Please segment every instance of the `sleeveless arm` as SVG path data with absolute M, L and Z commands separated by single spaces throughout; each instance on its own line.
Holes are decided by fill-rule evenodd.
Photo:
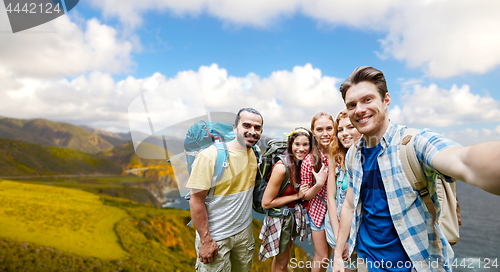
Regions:
M 262 208 L 267 209 L 278 207 L 280 207 L 289 203 L 297 200 L 301 198 L 298 193 L 291 195 L 286 196 L 278 197 L 278 195 L 283 179 L 285 178 L 286 170 L 285 166 L 281 163 L 277 163 L 273 168 L 270 179 L 267 186 L 262 199 Z

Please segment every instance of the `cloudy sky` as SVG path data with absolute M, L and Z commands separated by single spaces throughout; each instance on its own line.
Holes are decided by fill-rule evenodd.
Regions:
M 415 127 L 429 127 L 466 145 L 489 140 L 500 140 L 500 2 L 493 0 L 418 0 L 414 1 L 392 0 L 375 1 L 287 0 L 264 1 L 224 0 L 143 0 L 83 0 L 66 15 L 32 29 L 13 34 L 3 4 L 0 9 L 0 115 L 22 119 L 43 118 L 120 132 L 128 132 L 130 127 L 150 129 L 146 116 L 140 112 L 146 103 L 155 130 L 203 114 L 205 110 L 234 112 L 243 107 L 254 107 L 264 115 L 266 135 L 277 136 L 299 125 L 308 127 L 313 113 L 323 110 L 335 114 L 344 107 L 338 88 L 355 67 L 366 65 L 376 67 L 384 72 L 392 99 L 389 110 L 390 118 L 398 123 Z

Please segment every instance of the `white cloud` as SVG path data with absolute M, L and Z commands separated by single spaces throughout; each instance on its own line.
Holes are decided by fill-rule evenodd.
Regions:
M 404 2 L 400 0 L 392 0 L 370 1 L 359 0 L 341 1 L 318 0 L 310 1 L 303 0 L 301 3 L 302 12 L 306 15 L 323 23 L 333 25 L 341 25 L 366 29 L 382 30 L 386 29 L 388 16 L 394 12 L 397 12 L 398 7 Z
M 201 94 L 204 106 L 211 111 L 236 112 L 243 107 L 252 107 L 260 111 L 264 118 L 266 133 L 270 134 L 291 129 L 296 126 L 309 126 L 310 119 L 315 112 L 323 110 L 334 114 L 345 106 L 335 85 L 341 81 L 335 78 L 322 75 L 320 69 L 314 69 L 310 64 L 294 67 L 292 71 L 275 71 L 267 78 L 261 78 L 254 74 L 250 74 L 245 77 L 238 77 L 228 76 L 227 71 L 214 64 L 208 67 L 202 66 L 197 72 L 191 71 L 180 72 L 174 79 L 168 80 L 169 84 L 176 81 L 181 85 L 187 85 L 180 82 L 190 82 L 197 80 L 200 90 L 183 88 L 172 88 L 168 96 L 158 93 L 154 102 L 165 105 L 172 103 L 172 97 L 181 98 L 182 105 L 178 104 L 174 111 L 162 110 L 157 106 L 158 112 L 152 113 L 147 105 L 151 115 L 158 116 L 171 116 L 179 114 L 174 120 L 183 121 L 193 117 L 187 117 L 188 114 L 180 114 L 188 109 L 200 110 L 200 102 L 194 99 Z M 161 129 L 167 125 L 163 124 L 155 127 Z M 146 103 L 153 103 L 151 97 Z
M 467 73 L 484 73 L 500 65 L 500 37 L 497 32 L 500 27 L 500 1 L 476 1 L 458 0 L 456 1 L 405 1 L 406 5 L 401 5 L 389 20 L 388 35 L 381 42 L 385 55 L 391 55 L 397 59 L 405 61 L 409 66 L 423 68 L 431 77 L 449 77 Z
M 142 23 L 142 16 L 147 12 L 153 11 L 168 12 L 178 16 L 196 16 L 202 13 L 218 18 L 226 25 L 247 26 L 266 28 L 272 27 L 278 20 L 299 13 L 318 21 L 321 25 L 353 27 L 362 30 L 376 31 L 386 36 L 381 40 L 381 52 L 377 54 L 383 58 L 392 57 L 405 62 L 408 66 L 422 68 L 430 77 L 449 77 L 467 73 L 484 73 L 500 65 L 500 37 L 497 32 L 500 27 L 500 2 L 493 0 L 472 1 L 466 0 L 447 1 L 441 0 L 423 0 L 413 1 L 393 0 L 371 1 L 354 0 L 350 1 L 306 0 L 247 1 L 243 0 L 193 0 L 189 1 L 157 0 L 140 1 L 92 0 L 93 5 L 101 9 L 106 16 L 117 17 L 123 24 L 132 28 L 137 27 Z
M 433 84 L 428 87 L 424 87 L 420 85 L 415 85 L 412 91 L 401 97 L 402 106 L 396 106 L 389 111 L 389 115 L 391 119 L 398 123 L 406 125 L 443 127 L 447 126 L 458 125 L 473 122 L 477 122 L 500 121 L 500 102 L 492 98 L 471 93 L 469 85 L 463 85 L 460 89 L 455 85 L 449 90 L 441 89 L 437 85 Z
M 91 3 L 102 10 L 105 16 L 112 17 L 117 17 L 125 25 L 133 28 L 142 24 L 142 18 L 143 14 L 149 11 L 167 11 L 177 16 L 196 16 L 204 12 L 220 19 L 225 22 L 235 25 L 248 25 L 262 27 L 267 27 L 277 18 L 295 13 L 302 0 L 277 0 L 273 1 L 257 0 L 253 1 L 237 0 L 191 0 L 187 1 L 165 0 L 154 1 L 154 0 L 139 1 L 125 0 L 108 0 L 104 1 L 96 0 L 91 0 Z
M 0 34 L 0 71 L 15 77 L 47 77 L 74 76 L 91 71 L 98 71 L 110 73 L 128 72 L 132 64 L 130 55 L 133 48 L 133 43 L 119 38 L 116 30 L 109 26 L 102 24 L 96 19 L 87 20 L 82 27 L 71 21 L 69 16 L 63 16 L 33 29 L 13 34 L 7 32 L 10 27 L 7 19 L 4 15 L 0 20 L 0 28 L 6 32 Z M 1 7 L 0 13 L 6 13 Z
M 460 131 L 455 131 L 443 133 L 444 135 L 465 146 L 473 145 L 474 144 L 492 141 L 500 141 L 500 126 L 494 130 L 486 129 L 487 128 L 478 129 L 466 128 Z
M 312 115 L 317 111 L 324 110 L 334 114 L 342 108 L 343 104 L 338 88 L 339 79 L 322 75 L 321 70 L 313 68 L 310 64 L 294 67 L 292 71 L 276 71 L 266 78 L 261 78 L 253 73 L 243 77 L 229 76 L 226 70 L 214 64 L 208 67 L 203 65 L 198 71 L 181 71 L 172 79 L 156 73 L 150 77 L 141 79 L 130 77 L 117 82 L 107 73 L 93 72 L 85 76 L 80 76 L 70 81 L 66 79 L 49 79 L 27 78 L 17 79 L 22 88 L 3 89 L 0 104 L 0 115 L 18 118 L 28 118 L 39 117 L 73 123 L 83 123 L 98 128 L 123 131 L 127 131 L 129 127 L 127 111 L 130 103 L 143 93 L 153 115 L 152 120 L 155 124 L 155 132 L 165 127 L 164 122 L 175 120 L 183 121 L 192 109 L 199 106 L 196 97 L 200 97 L 200 90 L 204 105 L 212 111 L 221 111 L 234 112 L 243 107 L 254 107 L 264 115 L 266 133 L 289 130 L 296 126 L 309 126 Z M 134 119 L 133 122 L 138 122 L 137 127 L 148 129 L 149 125 L 146 119 Z M 166 83 L 169 89 L 162 89 L 152 96 L 157 87 Z M 199 89 L 194 87 L 193 82 L 197 82 Z

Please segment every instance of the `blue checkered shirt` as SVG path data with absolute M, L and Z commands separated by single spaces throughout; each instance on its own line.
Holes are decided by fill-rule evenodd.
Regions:
M 381 141 L 382 149 L 377 160 L 385 189 L 390 213 L 395 228 L 403 246 L 413 265 L 413 270 L 422 271 L 452 271 L 453 251 L 437 224 L 433 225 L 433 220 L 424 202 L 405 177 L 399 157 L 400 142 L 406 128 L 391 122 Z M 415 149 L 417 157 L 429 183 L 429 192 L 439 214 L 440 208 L 436 191 L 435 176 L 439 173 L 433 168 L 431 163 L 435 155 L 446 148 L 460 145 L 453 141 L 428 129 L 424 129 L 415 136 Z M 353 203 L 354 211 L 349 240 L 349 255 L 353 252 L 362 218 L 362 204 L 360 200 L 360 193 L 363 176 L 361 149 L 364 145 L 365 140 L 363 136 L 356 146 L 351 148 L 348 152 L 346 162 L 349 162 L 349 156 L 355 156 L 352 165 L 352 169 L 347 165 L 349 186 L 353 188 Z M 443 246 L 441 250 L 436 241 L 439 236 Z M 446 181 L 453 182 L 449 177 L 443 176 Z

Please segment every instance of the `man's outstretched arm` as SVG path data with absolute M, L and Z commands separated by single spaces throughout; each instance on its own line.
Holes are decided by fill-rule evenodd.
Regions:
M 344 271 L 344 265 L 342 255 L 347 241 L 349 237 L 350 229 L 354 210 L 353 203 L 353 188 L 349 186 L 347 190 L 345 199 L 341 210 L 340 219 L 340 225 L 339 230 L 338 237 L 336 237 L 336 244 L 334 254 L 335 265 L 334 266 L 333 271 L 338 272 Z
M 212 263 L 218 255 L 218 247 L 215 241 L 212 239 L 209 228 L 207 211 L 205 203 L 205 199 L 208 194 L 209 190 L 202 190 L 202 191 L 191 189 L 191 198 L 189 202 L 190 206 L 190 210 L 193 223 L 200 237 L 200 245 L 198 257 L 202 263 L 206 264 L 208 263 Z
M 500 195 L 500 140 L 493 142 L 487 142 L 465 147 L 460 147 L 456 146 L 445 149 L 438 153 L 433 159 L 432 164 L 435 169 L 444 174 L 456 179 L 478 187 L 488 192 L 496 195 Z

